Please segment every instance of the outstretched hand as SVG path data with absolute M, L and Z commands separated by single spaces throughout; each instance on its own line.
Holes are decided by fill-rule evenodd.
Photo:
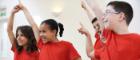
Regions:
M 26 8 L 21 1 L 22 0 L 18 0 L 19 4 L 17 5 L 23 10 Z
M 86 1 L 82 0 L 81 1 L 81 5 L 84 10 L 87 10 L 87 6 Z
M 86 30 L 82 23 L 80 23 L 81 27 L 77 30 L 82 34 L 83 34 L 87 36 L 89 33 L 87 29 Z
M 20 5 L 17 5 L 13 8 L 12 13 L 13 14 L 14 14 L 20 11 L 18 10 L 20 10 L 22 9 L 18 6 Z
M 19 4 L 14 7 L 12 11 L 12 14 L 14 14 L 20 11 L 21 10 L 27 9 L 26 8 L 22 3 L 20 0 L 18 0 Z

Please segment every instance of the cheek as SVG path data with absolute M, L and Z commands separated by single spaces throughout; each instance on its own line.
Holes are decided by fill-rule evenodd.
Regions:
M 111 25 L 114 23 L 115 19 L 115 17 L 111 16 L 109 17 L 108 18 L 108 24 Z
M 19 45 L 24 46 L 22 45 L 26 45 L 28 41 L 25 37 L 21 37 L 18 41 L 17 39 Z
M 119 16 L 113 15 L 109 17 L 109 21 L 112 23 L 117 22 L 119 20 L 118 17 Z
M 28 40 L 26 39 L 28 38 L 22 37 L 21 39 L 24 44 L 26 44 Z
M 51 37 L 51 34 L 48 32 L 44 32 L 46 33 L 42 33 L 41 36 L 46 39 L 47 37 L 47 39 Z
M 40 34 L 41 37 L 44 37 L 48 34 L 43 32 L 41 33 Z
M 115 28 L 116 23 L 116 19 L 114 18 L 110 18 L 106 26 L 108 28 L 112 30 L 113 30 L 114 26 Z
M 52 33 L 51 32 L 47 32 L 46 35 L 49 39 L 52 35 Z

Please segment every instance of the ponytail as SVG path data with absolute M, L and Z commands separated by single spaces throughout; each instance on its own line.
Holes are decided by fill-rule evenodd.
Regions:
M 60 37 L 62 37 L 64 29 L 63 24 L 59 23 L 58 24 L 60 30 L 59 33 Z
M 61 38 L 64 30 L 63 25 L 64 24 L 58 23 L 53 19 L 46 19 L 48 20 L 44 20 L 41 24 L 45 24 L 44 23 L 49 25 L 50 30 L 56 30 L 56 35 L 57 37 L 58 29 L 60 30 L 59 33 L 59 34 Z

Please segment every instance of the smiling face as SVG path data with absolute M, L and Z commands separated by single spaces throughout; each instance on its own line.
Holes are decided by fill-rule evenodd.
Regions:
M 55 30 L 51 30 L 48 24 L 43 23 L 43 24 L 40 25 L 40 36 L 44 44 L 45 43 L 49 41 L 53 39 L 52 38 L 56 36 L 56 31 Z
M 112 30 L 117 26 L 118 26 L 119 23 L 120 25 L 121 16 L 120 18 L 120 13 L 115 11 L 113 8 L 114 7 L 110 5 L 108 6 L 107 7 L 103 17 L 103 21 L 105 25 L 105 27 L 111 29 Z
M 100 31 L 100 26 L 98 21 L 94 21 L 96 22 L 92 23 L 93 27 L 94 28 L 96 32 Z
M 27 45 L 28 40 L 20 30 L 18 30 L 17 35 L 17 39 L 16 37 L 17 41 L 17 42 L 19 46 L 23 46 Z

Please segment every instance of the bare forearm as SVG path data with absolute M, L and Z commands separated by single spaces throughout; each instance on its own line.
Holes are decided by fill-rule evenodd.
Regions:
M 91 8 L 87 5 L 87 10 L 86 8 L 87 12 L 86 10 L 88 16 L 91 22 L 92 20 L 95 16 L 95 15 Z
M 14 15 L 16 14 L 12 13 L 9 18 L 8 20 L 7 31 L 11 44 L 13 44 L 15 39 L 13 32 L 13 27 L 14 21 L 13 23 L 14 19 Z
M 103 16 L 103 12 L 101 8 L 101 7 L 97 1 L 98 0 L 93 0 L 89 2 L 88 3 L 88 4 L 97 17 L 98 19 L 102 17 Z
M 88 57 L 90 57 L 90 59 L 93 55 L 92 54 L 94 50 L 92 40 L 90 34 L 87 34 L 86 37 L 87 37 L 86 44 L 86 49 Z
M 9 18 L 8 20 L 7 31 L 10 32 L 8 31 L 13 31 L 13 22 L 15 14 L 12 13 Z
M 36 40 L 38 41 L 39 35 L 39 31 L 38 27 L 35 22 L 31 15 L 27 9 L 28 8 L 23 8 L 23 11 L 27 19 L 27 20 L 32 27 L 32 29 L 33 29 Z
M 24 8 L 23 11 L 25 15 L 25 16 L 27 19 L 27 20 L 31 26 L 36 26 L 36 25 L 31 15 L 27 9 L 28 8 Z
M 89 18 L 91 22 L 94 17 L 95 19 L 95 15 L 93 14 L 89 11 L 87 11 L 88 18 Z
M 82 1 L 82 6 L 86 12 L 88 16 L 88 17 L 90 20 L 91 22 L 92 20 L 95 16 L 95 15 L 91 8 L 87 3 L 85 0 Z

